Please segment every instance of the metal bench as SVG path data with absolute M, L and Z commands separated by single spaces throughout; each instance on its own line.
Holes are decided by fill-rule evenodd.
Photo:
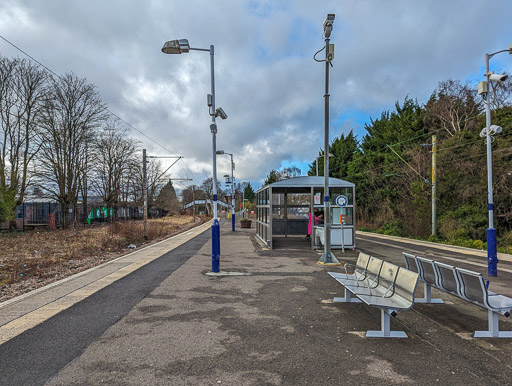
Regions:
M 458 277 L 456 273 L 456 269 L 454 266 L 435 261 L 433 261 L 434 267 L 436 271 L 438 280 L 437 287 L 443 291 L 459 297 L 463 298 L 461 288 L 461 284 Z
M 332 273 L 336 275 L 332 277 L 348 280 L 364 280 L 366 270 L 371 257 L 371 256 L 365 253 L 361 252 L 360 253 L 357 260 L 355 265 L 353 264 L 345 263 L 344 266 L 345 274 L 341 273 Z M 349 274 L 347 267 L 354 267 L 352 274 Z
M 370 286 L 374 287 L 378 285 L 378 281 L 376 279 L 379 275 L 383 262 L 382 260 L 372 256 L 369 256 L 368 263 L 365 270 L 353 275 L 347 275 L 347 277 L 343 274 L 333 272 L 329 272 L 329 275 L 335 279 L 344 286 L 345 290 L 344 298 L 337 297 L 332 300 L 336 303 L 343 302 L 353 302 L 357 303 L 362 302 L 358 299 L 351 296 L 353 292 L 348 290 L 347 286 L 365 287 Z
M 487 338 L 512 338 L 512 331 L 499 331 L 499 313 L 508 318 L 512 309 L 512 298 L 497 294 L 488 290 L 485 280 L 480 273 L 475 272 L 459 268 L 456 268 L 456 274 L 461 285 L 461 297 L 472 303 L 480 306 L 488 310 L 488 331 L 475 331 L 472 336 L 476 338 L 486 337 Z
M 381 309 L 381 330 L 373 331 L 367 331 L 365 337 L 378 337 L 407 338 L 407 334 L 403 331 L 390 331 L 390 316 L 395 317 L 399 311 L 403 311 L 411 309 L 414 304 L 414 295 L 418 280 L 418 274 L 401 267 L 399 267 L 394 283 L 393 291 L 386 296 L 366 295 L 357 295 L 364 303 Z
M 412 254 L 403 253 L 407 268 L 414 270 L 414 263 L 415 261 L 420 275 L 420 279 L 430 286 L 434 286 L 439 289 L 484 308 L 488 310 L 488 331 L 475 331 L 472 336 L 476 338 L 512 338 L 512 331 L 499 331 L 499 313 L 508 318 L 512 310 L 512 298 L 497 294 L 488 290 L 488 284 L 480 273 L 464 269 L 418 256 L 410 255 Z M 423 301 L 423 299 L 416 299 L 416 302 L 431 303 L 439 303 L 443 300 L 436 301 L 430 298 L 430 288 L 428 293 L 425 297 L 431 301 Z
M 424 298 L 416 298 L 414 302 L 421 303 L 427 303 L 440 304 L 445 302 L 442 299 L 438 298 L 432 298 L 431 294 L 431 290 L 432 286 L 437 287 L 437 275 L 432 260 L 428 259 L 418 256 L 414 256 L 410 254 L 403 253 L 407 269 L 408 269 L 419 274 L 419 279 L 424 285 Z
M 414 294 L 418 279 L 418 274 L 385 261 L 372 257 L 370 260 L 366 271 L 367 275 L 364 281 L 365 285 L 361 285 L 361 281 L 345 281 L 339 278 L 337 274 L 333 272 L 328 273 L 345 287 L 345 298 L 334 298 L 332 302 L 363 302 L 368 305 L 376 307 L 381 310 L 381 329 L 376 331 L 367 331 L 365 337 L 372 337 L 395 338 L 407 338 L 405 331 L 390 331 L 390 316 L 396 317 L 398 311 L 411 309 L 414 303 Z M 378 261 L 380 261 L 380 267 L 376 276 L 372 277 L 370 270 L 377 266 Z

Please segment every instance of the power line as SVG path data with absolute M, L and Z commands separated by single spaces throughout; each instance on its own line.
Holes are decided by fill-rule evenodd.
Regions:
M 42 67 L 55 76 L 63 81 L 63 77 L 56 73 L 48 67 L 39 61 L 19 47 L 1 35 L 0 34 L 0 38 L 6 42 Z M 122 122 L 132 129 L 136 131 L 146 138 L 152 142 L 156 144 L 165 150 L 172 155 L 172 152 L 157 141 L 153 139 L 137 128 L 129 123 L 118 115 L 110 110 L 109 108 L 104 109 L 113 116 L 117 118 Z

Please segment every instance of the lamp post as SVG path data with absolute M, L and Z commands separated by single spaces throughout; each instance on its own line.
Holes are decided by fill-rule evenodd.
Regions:
M 492 135 L 502 131 L 501 127 L 494 125 L 491 126 L 490 105 L 489 87 L 491 86 L 491 82 L 498 82 L 506 80 L 508 76 L 504 75 L 495 74 L 489 71 L 489 60 L 498 53 L 507 52 L 512 55 L 512 43 L 507 49 L 502 50 L 489 54 L 485 53 L 485 81 L 480 82 L 478 86 L 478 93 L 483 97 L 486 109 L 486 127 L 481 131 L 480 136 L 486 138 L 487 158 L 488 196 L 488 205 L 489 227 L 487 230 L 487 246 L 488 276 L 497 276 L 497 265 L 498 261 L 497 256 L 496 231 L 493 221 L 493 213 L 494 209 L 493 202 L 492 169 L 491 143 L 493 138 Z
M 329 43 L 335 17 L 335 14 L 328 14 L 323 24 L 325 41 L 325 47 L 321 50 L 325 49 L 325 60 L 315 60 L 325 62 L 325 83 L 324 106 L 324 223 L 325 241 L 323 254 L 319 260 L 319 263 L 324 264 L 339 264 L 339 262 L 332 253 L 331 248 L 331 228 L 329 186 L 329 106 L 329 66 L 332 66 L 332 61 L 334 57 L 334 45 Z
M 215 154 L 222 155 L 230 155 L 231 159 L 231 202 L 232 200 L 231 207 L 232 231 L 235 231 L 235 207 L 234 188 L 234 174 L 233 176 L 235 166 L 233 160 L 233 155 L 234 154 L 225 152 L 222 150 L 218 150 Z
M 220 270 L 220 230 L 217 209 L 217 187 L 216 164 L 216 139 L 217 127 L 215 119 L 218 115 L 222 119 L 226 119 L 227 115 L 221 107 L 215 109 L 215 93 L 214 70 L 214 45 L 210 45 L 210 49 L 191 48 L 187 39 L 166 41 L 161 50 L 164 54 L 178 54 L 187 53 L 191 50 L 209 52 L 210 56 L 211 82 L 211 94 L 208 94 L 207 101 L 212 122 L 210 125 L 210 129 L 212 136 L 213 166 L 212 175 L 213 173 L 213 210 L 212 233 L 212 272 L 218 273 Z
M 325 157 L 323 156 L 317 156 L 316 158 L 315 156 L 316 170 L 316 176 L 320 175 L 317 173 L 319 173 L 318 168 L 318 159 L 322 157 Z M 329 157 L 333 157 L 333 154 L 331 153 L 329 153 Z

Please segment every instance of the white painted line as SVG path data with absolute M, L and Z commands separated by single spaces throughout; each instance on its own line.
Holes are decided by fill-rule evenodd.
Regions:
M 382 239 L 393 240 L 406 243 L 417 245 L 427 246 L 444 249 L 450 251 L 474 255 L 474 256 L 487 257 L 487 253 L 486 251 L 470 248 L 437 243 L 428 241 L 419 240 L 387 235 L 379 234 L 368 232 L 360 231 L 356 231 L 356 235 L 365 236 Z M 503 253 L 498 253 L 498 260 L 500 260 L 512 262 L 512 255 Z
M 436 255 L 444 259 L 458 262 L 472 265 L 484 268 L 486 268 L 489 266 L 487 264 L 470 261 L 468 260 L 449 257 L 442 255 Z M 378 241 L 372 240 L 368 240 L 371 242 L 377 244 L 383 245 L 397 249 L 403 251 L 404 247 Z M 407 251 L 410 251 L 421 256 L 425 256 L 425 252 L 407 248 Z M 510 269 L 499 267 L 499 271 L 507 272 L 508 273 L 512 273 L 512 269 Z M 464 252 L 459 251 L 460 254 Z M 435 244 L 438 245 L 440 244 Z

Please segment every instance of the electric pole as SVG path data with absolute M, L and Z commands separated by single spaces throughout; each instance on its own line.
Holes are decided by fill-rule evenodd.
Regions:
M 435 236 L 436 232 L 436 207 L 437 175 L 436 171 L 437 165 L 437 138 L 435 134 L 432 137 L 432 235 Z
M 143 215 L 144 221 L 144 241 L 148 240 L 148 234 L 147 213 L 147 180 L 147 166 L 146 149 L 143 149 L 143 195 L 144 211 Z

